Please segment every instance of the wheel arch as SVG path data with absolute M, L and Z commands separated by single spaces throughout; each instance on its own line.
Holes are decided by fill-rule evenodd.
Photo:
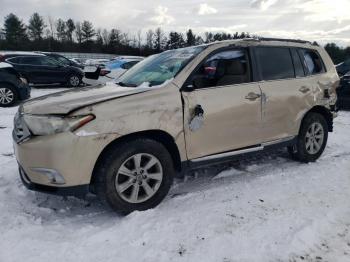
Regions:
M 95 180 L 96 170 L 104 157 L 111 150 L 116 146 L 121 143 L 126 143 L 137 138 L 148 138 L 156 141 L 160 143 L 165 146 L 165 147 L 169 152 L 174 164 L 175 170 L 179 172 L 182 170 L 181 160 L 180 153 L 178 147 L 175 142 L 174 138 L 168 133 L 164 131 L 160 130 L 148 130 L 146 131 L 142 131 L 129 134 L 120 137 L 116 139 L 111 142 L 103 149 L 98 158 L 94 166 L 90 183 L 93 185 Z
M 304 116 L 302 120 L 302 122 L 303 122 L 306 116 L 310 113 L 317 113 L 323 116 L 325 119 L 327 123 L 329 133 L 333 131 L 333 117 L 331 112 L 330 111 L 330 110 L 323 106 L 317 105 L 310 109 Z
M 18 95 L 18 91 L 16 85 L 14 83 L 6 81 L 0 81 L 0 86 L 1 84 L 6 85 L 11 87 L 15 90 L 12 91 L 16 92 L 16 95 Z

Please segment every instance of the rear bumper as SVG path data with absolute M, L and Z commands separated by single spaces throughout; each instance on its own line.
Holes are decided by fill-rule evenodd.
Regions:
M 89 185 L 84 185 L 65 187 L 60 187 L 50 186 L 38 184 L 31 182 L 29 178 L 22 167 L 20 165 L 19 168 L 19 173 L 23 184 L 30 190 L 44 193 L 58 195 L 65 196 L 69 196 L 84 197 L 88 192 L 89 194 Z

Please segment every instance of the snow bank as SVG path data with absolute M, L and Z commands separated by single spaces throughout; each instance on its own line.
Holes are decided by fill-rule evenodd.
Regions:
M 285 151 L 261 155 L 235 163 L 222 172 L 207 171 L 196 178 L 187 175 L 187 182 L 177 181 L 165 201 L 155 209 L 142 212 L 135 212 L 126 217 L 120 217 L 104 207 L 92 196 L 83 200 L 53 196 L 29 191 L 21 184 L 18 174 L 16 161 L 13 155 L 11 136 L 12 120 L 17 108 L 5 109 L 1 108 L 0 113 L 0 200 L 0 262 L 81 261 L 123 261 L 146 261 L 153 262 L 184 261 L 219 262 L 250 261 L 349 261 L 350 247 L 350 170 L 350 112 L 341 112 L 335 123 L 335 132 L 330 134 L 328 147 L 319 161 L 309 164 L 302 164 L 291 161 Z M 57 90 L 34 90 L 32 95 L 36 96 Z

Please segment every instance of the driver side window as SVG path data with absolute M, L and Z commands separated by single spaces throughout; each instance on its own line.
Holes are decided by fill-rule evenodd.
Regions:
M 250 82 L 250 74 L 247 51 L 244 49 L 234 49 L 232 50 L 227 50 L 216 53 L 212 55 L 202 64 L 193 77 L 193 83 L 194 87 L 199 89 L 202 88 L 215 87 L 231 85 L 240 84 Z

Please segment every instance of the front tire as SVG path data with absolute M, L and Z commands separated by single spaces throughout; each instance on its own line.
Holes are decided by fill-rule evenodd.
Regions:
M 322 154 L 326 146 L 328 138 L 328 126 L 326 121 L 324 117 L 320 114 L 314 112 L 307 114 L 302 123 L 296 144 L 294 146 L 288 147 L 288 151 L 293 159 L 306 163 L 316 161 Z
M 99 162 L 94 175 L 95 181 L 94 183 L 96 192 L 99 198 L 107 203 L 116 211 L 124 215 L 137 210 L 145 210 L 156 207 L 164 198 L 167 194 L 171 186 L 175 172 L 171 156 L 165 147 L 160 142 L 145 138 L 139 138 L 132 141 L 115 145 L 107 151 Z
M 68 83 L 67 81 L 68 86 L 73 87 L 78 87 L 81 83 L 82 82 L 81 78 L 77 75 L 74 74 L 72 75 L 68 78 Z
M 17 91 L 13 86 L 6 84 L 0 84 L 0 107 L 10 107 L 14 105 L 18 100 L 18 95 Z

